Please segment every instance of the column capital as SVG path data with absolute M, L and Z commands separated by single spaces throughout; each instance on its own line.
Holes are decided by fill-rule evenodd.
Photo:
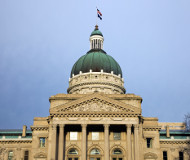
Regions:
M 132 125 L 133 124 L 126 124 L 127 129 L 131 129 Z
M 139 129 L 139 125 L 137 124 L 133 124 L 135 130 L 136 128 L 138 130 Z
M 86 128 L 87 126 L 87 124 L 81 124 L 82 128 Z
M 110 124 L 104 124 L 104 129 L 109 129 Z
M 61 128 L 64 128 L 65 124 L 59 124 L 60 129 Z
M 51 125 L 52 129 L 56 129 L 57 128 L 57 124 L 53 124 Z

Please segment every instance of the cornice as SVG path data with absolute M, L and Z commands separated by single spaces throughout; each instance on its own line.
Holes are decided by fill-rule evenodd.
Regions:
M 48 131 L 49 127 L 47 126 L 30 126 L 31 130 L 34 131 Z
M 126 92 L 125 88 L 120 86 L 116 84 L 103 82 L 82 82 L 84 83 L 80 82 L 82 83 L 74 85 L 73 86 L 68 88 L 67 91 L 69 94 L 70 90 L 71 90 L 76 87 L 79 87 L 80 85 L 80 87 L 84 85 L 90 85 L 95 84 L 102 85 L 106 85 L 113 86 L 119 88 L 125 93 Z
M 50 115 L 52 117 L 137 117 L 142 115 L 139 113 L 133 113 L 135 112 L 131 113 L 117 112 L 113 113 L 109 112 L 111 113 L 105 112 L 95 112 L 97 113 L 91 112 L 51 112 Z
M 143 130 L 146 131 L 160 131 L 161 129 L 161 127 L 159 126 L 143 126 Z
M 189 145 L 190 144 L 190 140 L 175 140 L 171 139 L 173 140 L 160 140 L 160 144 L 188 144 Z
M 140 96 L 133 94 L 106 94 L 100 93 L 96 93 L 94 94 L 99 94 L 103 96 L 108 96 L 106 97 L 113 98 L 115 100 L 141 100 L 142 102 L 142 98 Z M 61 93 L 50 97 L 49 99 L 50 101 L 53 100 L 76 100 L 83 97 L 86 97 L 87 94 L 65 94 Z M 91 94 L 91 95 L 95 95 L 93 94 L 95 93 Z M 90 95 L 89 93 L 88 95 Z
M 28 139 L 24 140 L 14 139 L 16 140 L 12 140 L 8 139 L 10 140 L 0 140 L 0 144 L 15 144 L 15 143 L 17 144 L 20 143 L 18 144 L 23 143 L 31 144 L 32 143 L 32 139 L 30 140 Z

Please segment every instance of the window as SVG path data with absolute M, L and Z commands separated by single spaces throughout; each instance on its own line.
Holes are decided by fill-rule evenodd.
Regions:
M 147 138 L 147 148 L 152 148 L 152 138 Z
M 70 132 L 70 140 L 77 140 L 78 138 L 78 133 L 76 132 Z
M 93 160 L 101 160 L 100 152 L 99 149 L 95 148 L 91 150 L 90 154 L 90 158 L 88 159 Z
M 24 160 L 28 160 L 29 155 L 29 151 L 25 151 L 24 154 Z
M 75 149 L 70 149 L 69 152 L 69 154 L 76 155 L 78 154 L 77 150 Z
M 117 148 L 113 150 L 112 155 L 112 160 L 123 160 L 123 155 L 122 151 L 118 148 Z
M 183 160 L 184 159 L 183 156 L 183 152 L 179 152 L 179 160 Z
M 114 132 L 114 140 L 121 140 L 121 132 Z
M 13 160 L 13 151 L 9 151 L 8 154 L 8 160 Z
M 74 148 L 70 149 L 68 152 L 68 156 L 67 160 L 79 160 L 78 153 L 78 151 Z
M 167 151 L 163 151 L 163 160 L 167 160 Z
M 45 139 L 46 138 L 42 137 L 40 139 L 40 146 L 41 148 L 45 147 Z
M 92 140 L 99 140 L 99 132 L 92 132 Z

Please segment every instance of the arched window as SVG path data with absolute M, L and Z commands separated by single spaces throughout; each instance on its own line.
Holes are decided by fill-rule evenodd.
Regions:
M 9 151 L 8 154 L 8 160 L 12 160 L 13 158 L 13 151 Z
M 68 155 L 67 158 L 68 156 L 67 160 L 79 160 L 79 158 L 78 151 L 74 148 L 73 148 L 68 151 Z
M 123 153 L 121 149 L 117 148 L 113 150 L 112 155 L 112 160 L 123 160 Z
M 92 160 L 101 160 L 101 157 L 99 149 L 95 148 L 90 151 L 90 155 L 89 159 Z

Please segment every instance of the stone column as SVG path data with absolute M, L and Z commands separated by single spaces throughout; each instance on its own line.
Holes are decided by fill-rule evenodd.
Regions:
M 59 124 L 59 145 L 58 158 L 59 160 L 63 160 L 64 146 L 64 124 Z
M 131 134 L 131 129 L 132 125 L 130 124 L 128 124 L 126 125 L 127 129 L 127 147 L 128 151 L 127 156 L 128 154 L 128 160 L 132 160 L 132 148 L 131 141 L 132 143 Z
M 139 129 L 139 125 L 137 124 L 135 124 L 134 127 L 134 140 L 135 148 L 134 146 L 135 150 L 135 160 L 139 160 L 139 136 L 138 138 L 139 131 L 138 133 Z
M 51 153 L 52 151 L 51 156 L 51 160 L 55 160 L 56 158 L 56 146 L 57 132 L 57 125 L 52 125 L 52 138 L 51 136 L 52 140 L 52 149 Z
M 83 124 L 81 125 L 82 127 L 82 142 L 81 140 L 82 144 L 82 160 L 86 160 L 87 158 L 87 150 L 86 148 L 87 144 L 87 140 L 86 142 L 87 138 L 87 131 L 86 127 L 87 129 L 87 124 Z
M 105 152 L 105 156 L 104 160 L 109 160 L 109 126 L 111 125 L 107 124 L 104 124 L 104 140 Z

